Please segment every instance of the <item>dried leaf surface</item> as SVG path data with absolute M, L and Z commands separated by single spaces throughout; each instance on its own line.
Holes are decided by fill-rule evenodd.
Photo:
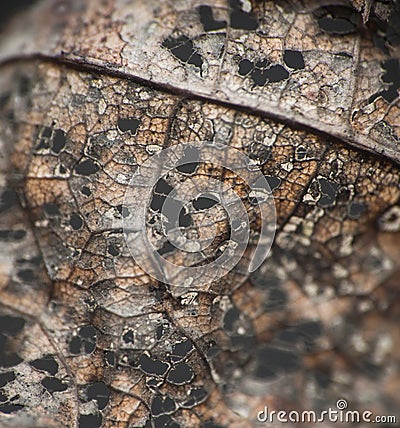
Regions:
M 384 56 L 356 32 L 341 36 L 321 32 L 311 11 L 321 6 L 308 2 L 289 9 L 278 3 L 256 1 L 246 13 L 248 27 L 257 20 L 257 29 L 235 28 L 234 7 L 222 3 L 203 10 L 203 23 L 198 5 L 179 2 L 105 3 L 103 10 L 90 1 L 86 9 L 71 2 L 62 7 L 76 9 L 59 15 L 67 29 L 51 40 L 38 30 L 37 45 L 43 36 L 42 52 L 57 56 L 61 46 L 70 60 L 100 65 L 101 71 L 81 69 L 55 61 L 34 60 L 5 64 L 1 70 L 1 185 L 3 189 L 0 210 L 1 387 L 0 424 L 7 426 L 86 427 L 257 427 L 257 413 L 267 405 L 272 409 L 322 409 L 333 406 L 338 398 L 347 398 L 352 409 L 368 409 L 377 414 L 396 414 L 399 407 L 399 299 L 400 177 L 398 164 L 378 153 L 397 159 L 398 93 L 390 103 L 382 94 L 370 102 L 370 97 L 387 89 L 379 78 Z M 236 272 L 204 288 L 189 290 L 186 295 L 176 295 L 170 288 L 147 275 L 131 258 L 122 233 L 124 195 L 133 171 L 158 149 L 190 141 L 222 141 L 252 157 L 272 185 L 277 211 L 278 232 L 270 256 L 258 271 L 248 276 Z M 305 68 L 292 68 L 286 81 L 256 85 L 273 66 L 288 69 L 282 61 L 287 50 L 301 52 Z M 202 165 L 193 173 L 205 180 L 214 176 L 240 189 L 239 179 Z M 181 39 L 191 50 L 186 62 L 178 59 L 174 40 L 184 35 L 194 44 Z M 258 211 L 249 204 L 248 211 L 255 237 L 258 232 Z M 204 16 L 212 10 L 214 28 L 205 27 Z M 221 220 L 218 236 L 222 243 L 228 230 Z M 372 154 L 355 148 L 348 141 L 365 146 Z M 239 72 L 251 62 L 255 68 L 245 74 Z M 112 76 L 105 72 L 116 69 L 127 74 Z M 157 226 L 157 209 L 150 213 Z M 127 79 L 129 73 L 146 80 Z M 39 49 L 25 44 L 25 52 Z M 267 57 L 271 64 L 257 65 Z

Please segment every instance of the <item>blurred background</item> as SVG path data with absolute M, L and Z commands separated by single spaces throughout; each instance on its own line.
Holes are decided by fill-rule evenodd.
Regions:
M 2 31 L 10 19 L 18 12 L 37 2 L 39 0 L 0 0 L 0 31 Z

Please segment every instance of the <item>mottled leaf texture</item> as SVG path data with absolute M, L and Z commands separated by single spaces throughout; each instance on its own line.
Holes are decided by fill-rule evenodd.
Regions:
M 345 398 L 352 410 L 370 410 L 375 415 L 399 415 L 400 401 L 400 173 L 400 69 L 398 57 L 399 2 L 351 1 L 364 17 L 345 1 L 151 0 L 42 1 L 12 22 L 0 39 L 0 427 L 77 427 L 81 428 L 186 427 L 216 428 L 268 426 L 257 421 L 259 410 L 326 410 Z M 179 293 L 145 273 L 131 256 L 123 236 L 123 219 L 129 215 L 123 199 L 135 169 L 158 151 L 184 142 L 225 143 L 248 156 L 262 170 L 272 190 L 277 212 L 277 234 L 268 258 L 253 274 L 236 270 L 220 280 Z M 159 201 L 190 174 L 206 182 L 210 177 L 224 181 L 245 199 L 254 241 L 260 232 L 259 213 L 239 179 L 216 166 L 196 163 L 167 177 L 155 192 L 147 223 L 156 237 Z M 202 206 L 200 196 L 193 195 L 199 207 L 192 217 L 182 217 L 182 227 L 201 223 L 205 232 L 214 219 L 218 235 L 205 258 L 212 260 L 229 234 L 226 218 L 216 205 Z M 160 253 L 179 263 L 182 257 L 159 239 L 154 239 Z M 386 24 L 384 31 L 371 17 L 365 25 L 369 12 Z

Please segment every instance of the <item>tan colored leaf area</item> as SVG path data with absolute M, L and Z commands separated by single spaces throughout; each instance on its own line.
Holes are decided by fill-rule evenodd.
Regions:
M 279 425 L 258 420 L 260 411 L 321 411 L 335 408 L 339 398 L 347 401 L 349 410 L 400 417 L 400 285 L 400 147 L 400 66 L 393 49 L 385 51 L 375 45 L 373 33 L 359 14 L 345 2 L 218 1 L 211 3 L 187 0 L 167 1 L 112 0 L 97 2 L 40 2 L 0 38 L 0 427 L 147 428 L 238 428 Z M 198 287 L 185 284 L 185 293 L 151 276 L 132 256 L 124 235 L 124 220 L 131 214 L 124 198 L 137 169 L 161 150 L 205 141 L 217 146 L 224 144 L 246 156 L 260 170 L 270 186 L 276 210 L 276 231 L 271 250 L 260 268 L 250 273 L 239 265 L 223 277 Z M 156 251 L 178 265 L 196 265 L 198 258 L 167 246 L 159 204 L 176 187 L 188 180 L 223 182 L 242 199 L 250 225 L 250 241 L 242 259 L 247 260 L 261 233 L 260 211 L 244 181 L 232 171 L 207 163 L 190 164 L 191 170 L 175 168 L 163 180 L 163 189 L 155 188 L 145 222 Z M 201 265 L 213 261 L 228 242 L 232 227 L 225 211 L 217 205 L 185 214 L 180 227 L 186 234 L 206 239 L 214 230 L 215 238 L 202 254 Z M 353 2 L 365 15 L 368 2 Z M 21 30 L 27 19 L 32 21 L 30 29 Z M 326 419 L 324 427 L 338 425 Z M 295 420 L 281 426 L 299 426 Z

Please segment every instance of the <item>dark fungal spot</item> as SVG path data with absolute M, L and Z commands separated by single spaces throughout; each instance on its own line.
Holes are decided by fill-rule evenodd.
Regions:
M 200 153 L 198 148 L 190 146 L 185 149 L 183 157 L 178 161 L 178 166 L 175 168 L 180 172 L 186 174 L 193 174 L 196 170 L 199 164 Z
M 52 150 L 53 152 L 58 154 L 64 148 L 66 144 L 66 140 L 65 133 L 63 130 L 58 129 L 54 131 L 54 134 L 52 144 Z
M 385 72 L 382 77 L 382 82 L 389 84 L 389 88 L 379 92 L 373 95 L 368 99 L 371 104 L 376 99 L 381 96 L 389 103 L 393 102 L 395 99 L 399 97 L 398 89 L 400 88 L 400 60 L 393 58 L 381 63 L 381 67 Z
M 79 418 L 79 428 L 100 428 L 100 427 L 102 423 L 102 415 L 90 414 L 88 415 L 80 415 Z
M 23 405 L 19 404 L 6 403 L 0 405 L 0 412 L 3 413 L 8 414 L 16 412 L 23 409 L 24 407 Z
M 111 244 L 110 244 L 107 249 L 107 251 L 110 255 L 114 256 L 114 257 L 119 255 L 120 254 L 118 248 L 115 246 Z
M 0 367 L 8 368 L 9 367 L 13 367 L 21 363 L 24 360 L 16 353 L 3 353 L 3 351 L 0 351 Z
M 104 356 L 104 358 L 107 364 L 112 367 L 113 366 L 115 365 L 115 353 L 112 351 L 105 351 Z
M 170 50 L 173 55 L 178 59 L 185 63 L 194 65 L 201 70 L 203 62 L 202 58 L 197 52 L 194 48 L 193 42 L 186 35 L 180 35 L 182 36 L 174 37 L 170 36 L 163 41 L 162 46 Z
M 130 343 L 134 343 L 134 334 L 133 330 L 130 329 L 124 333 L 122 337 L 123 341 L 128 344 Z
M 92 160 L 88 159 L 85 159 L 76 165 L 75 168 L 76 173 L 80 175 L 88 176 L 95 173 L 99 170 L 99 166 L 95 164 Z
M 196 198 L 192 203 L 193 206 L 195 210 L 199 211 L 208 209 L 214 206 L 219 203 L 218 199 L 213 195 L 205 194 Z
M 0 240 L 7 241 L 17 241 L 23 239 L 26 235 L 26 231 L 22 229 L 17 229 L 19 230 L 0 230 Z
M 18 204 L 18 196 L 16 192 L 10 189 L 5 189 L 2 193 L 0 197 L 0 213 L 4 212 Z
M 250 61 L 247 59 L 242 59 L 239 63 L 239 73 L 241 76 L 245 76 L 249 74 L 254 68 L 254 64 Z
M 158 417 L 153 419 L 154 424 L 154 428 L 181 428 L 179 424 L 170 417 L 172 416 L 166 415 L 162 415 Z
M 177 249 L 173 244 L 168 241 L 165 241 L 162 246 L 157 250 L 158 254 L 162 256 L 163 255 L 174 251 Z
M 68 389 L 68 385 L 60 380 L 56 378 L 52 377 L 44 377 L 46 378 L 42 379 L 41 384 L 45 387 L 47 391 L 51 393 L 58 392 L 62 392 Z
M 184 363 L 181 363 L 177 365 L 168 373 L 167 380 L 169 382 L 177 385 L 181 385 L 185 384 L 190 383 L 194 376 L 194 373 L 192 369 L 188 364 Z
M 160 396 L 156 396 L 153 400 L 151 406 L 151 414 L 156 417 L 163 414 L 169 414 L 173 413 L 176 409 L 177 407 L 175 402 L 169 397 L 168 396 L 164 398 Z
M 288 79 L 290 75 L 288 71 L 280 64 L 276 64 L 272 65 L 267 59 L 262 59 L 258 60 L 255 64 L 247 59 L 241 59 L 238 65 L 239 68 L 238 71 L 240 75 L 245 76 L 249 75 L 253 81 L 255 85 L 260 86 L 265 86 L 266 83 L 276 83 Z
M 172 347 L 171 361 L 176 362 L 181 360 L 187 356 L 189 352 L 193 349 L 193 345 L 191 341 L 190 340 L 186 340 L 181 342 L 174 344 L 173 349 Z
M 82 194 L 86 196 L 90 196 L 91 195 L 91 191 L 87 186 L 83 186 L 80 191 L 81 191 Z
M 150 208 L 155 212 L 161 212 L 162 208 L 166 198 L 163 195 L 153 194 L 152 199 L 150 204 Z
M 53 203 L 46 203 L 42 206 L 44 213 L 48 216 L 53 217 L 60 216 L 60 212 L 58 206 Z
M 27 282 L 31 282 L 33 281 L 35 277 L 34 272 L 33 270 L 28 268 L 29 269 L 23 269 L 19 271 L 18 270 L 17 276 L 23 281 Z
M 192 219 L 192 217 L 187 213 L 186 212 L 184 208 L 182 208 L 179 213 L 178 223 L 179 227 L 185 228 L 190 226 L 193 224 Z
M 6 384 L 14 380 L 16 377 L 15 373 L 12 371 L 8 371 L 10 372 L 1 373 L 0 376 L 0 388 L 4 387 Z
M 279 82 L 285 80 L 289 77 L 289 73 L 288 72 L 282 65 L 278 64 L 277 65 L 273 65 L 267 69 L 265 71 L 266 78 L 267 78 L 269 82 Z
M 38 370 L 47 372 L 53 376 L 58 372 L 59 366 L 57 362 L 52 355 L 48 355 L 38 359 L 34 360 L 29 363 L 31 366 Z
M 268 345 L 263 345 L 256 352 L 256 357 L 257 365 L 254 373 L 257 378 L 267 378 L 274 377 L 282 372 L 292 372 L 296 370 L 300 367 L 300 358 L 295 352 L 278 348 Z
M 353 219 L 357 219 L 361 217 L 366 211 L 367 210 L 367 206 L 365 204 L 357 202 L 352 202 L 349 207 L 348 212 L 350 218 Z
M 118 129 L 122 132 L 128 132 L 128 130 L 131 134 L 135 135 L 140 124 L 140 120 L 136 118 L 119 118 L 117 123 Z
M 83 225 L 83 221 L 81 217 L 76 213 L 73 213 L 70 218 L 69 225 L 75 230 L 79 230 Z
M 157 181 L 154 191 L 159 194 L 168 195 L 173 189 L 173 188 L 165 179 L 161 178 Z
M 159 325 L 156 330 L 156 339 L 159 340 L 161 339 L 164 333 L 164 329 L 163 325 Z
M 271 176 L 265 176 L 266 181 L 267 181 L 271 191 L 272 191 L 279 187 L 281 183 L 281 179 L 279 177 Z
M 69 349 L 72 354 L 78 354 L 82 353 L 89 354 L 95 350 L 96 346 L 96 340 L 97 334 L 96 329 L 92 326 L 84 326 L 79 329 L 78 334 L 72 337 L 69 345 Z
M 121 205 L 116 206 L 117 211 L 118 211 L 123 218 L 129 217 L 130 213 L 127 207 L 126 207 L 121 204 Z
M 92 384 L 87 388 L 87 396 L 89 400 L 94 400 L 97 402 L 97 406 L 99 410 L 101 410 L 105 408 L 109 402 L 110 394 L 109 388 L 102 382 L 96 382 Z
M 139 360 L 139 363 L 141 370 L 150 375 L 161 376 L 165 374 L 169 367 L 169 364 L 158 360 L 159 359 L 153 359 L 147 355 L 146 354 L 142 354 Z
M 240 319 L 240 311 L 236 308 L 234 307 L 229 309 L 226 313 L 224 317 L 223 324 L 224 329 L 229 332 L 233 332 L 234 331 L 236 322 Z
M 320 29 L 328 33 L 342 35 L 351 33 L 355 31 L 356 29 L 358 19 L 358 15 L 352 8 L 344 6 L 326 6 L 318 9 L 314 12 L 314 16 L 317 18 Z
M 350 33 L 355 30 L 355 25 L 347 19 L 343 18 L 338 18 L 324 17 L 319 19 L 318 23 L 321 29 L 327 32 L 341 34 L 346 34 Z
M 186 408 L 192 408 L 204 402 L 208 395 L 207 391 L 203 388 L 201 387 L 199 388 L 195 388 L 191 389 L 189 396 L 189 399 L 182 404 L 181 407 Z
M 321 191 L 322 195 L 318 203 L 319 206 L 324 207 L 332 206 L 334 204 L 338 191 L 339 187 L 338 184 L 331 181 L 329 181 L 325 178 L 319 178 L 318 181 Z
M 299 70 L 305 68 L 305 65 L 303 56 L 301 52 L 296 50 L 285 50 L 283 56 L 283 60 L 287 66 L 293 69 Z
M 23 318 L 6 315 L 2 315 L 1 317 L 0 315 L 0 332 L 3 333 L 14 335 L 18 333 L 23 329 L 25 325 L 25 321 Z
M 226 27 L 226 21 L 218 21 L 214 19 L 213 14 L 212 8 L 210 6 L 202 5 L 198 7 L 198 11 L 200 16 L 200 20 L 202 24 L 205 31 L 207 32 L 219 30 Z
M 251 13 L 243 11 L 240 0 L 230 0 L 231 13 L 230 16 L 230 26 L 235 29 L 252 30 L 256 30 L 258 27 L 258 22 L 255 16 Z

